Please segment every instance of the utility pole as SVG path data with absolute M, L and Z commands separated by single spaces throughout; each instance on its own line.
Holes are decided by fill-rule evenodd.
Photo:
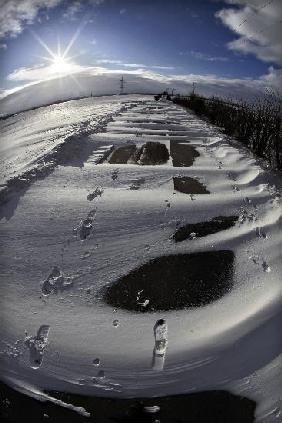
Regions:
M 122 78 L 120 80 L 120 95 L 124 94 L 124 85 L 125 83 L 123 75 Z
M 194 81 L 192 85 L 193 86 L 192 90 L 192 94 L 194 97 L 195 93 L 195 90 L 196 84 Z

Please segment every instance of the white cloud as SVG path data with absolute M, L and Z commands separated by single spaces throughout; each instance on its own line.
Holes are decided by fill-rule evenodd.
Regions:
M 18 35 L 23 29 L 25 24 L 31 24 L 36 18 L 40 9 L 44 8 L 49 9 L 58 5 L 62 0 L 0 0 L 0 38 L 7 36 L 7 35 L 14 36 Z
M 6 50 L 7 48 L 7 44 L 3 43 L 1 44 L 0 45 L 0 49 Z
M 121 60 L 101 59 L 96 61 L 100 66 L 82 66 L 74 64 L 70 65 L 66 72 L 56 73 L 50 64 L 47 66 L 43 64 L 32 67 L 18 69 L 11 73 L 6 79 L 16 82 L 20 81 L 26 84 L 33 84 L 39 81 L 55 79 L 59 76 L 74 75 L 77 79 L 82 76 L 113 75 L 121 74 L 126 75 L 133 75 L 154 81 L 157 85 L 162 84 L 175 88 L 180 92 L 189 92 L 194 82 L 196 83 L 196 88 L 199 93 L 203 95 L 214 95 L 237 98 L 254 96 L 272 90 L 276 92 L 281 92 L 282 82 L 282 70 L 277 69 L 270 67 L 267 74 L 256 79 L 248 78 L 233 78 L 221 77 L 211 74 L 204 75 L 194 74 L 178 75 L 180 74 L 162 74 L 157 72 L 157 70 L 168 69 L 173 69 L 173 67 L 157 66 L 153 66 L 147 67 L 140 64 L 123 63 Z M 115 65 L 115 69 L 108 68 L 107 65 Z M 6 95 L 2 93 L 2 96 Z
M 158 73 L 151 69 L 138 68 L 126 69 L 112 69 L 96 66 L 88 67 L 76 66 L 71 74 L 79 81 L 82 78 L 110 76 L 123 75 L 127 81 L 130 76 L 138 78 L 145 81 L 151 80 L 151 93 L 154 86 L 157 91 L 163 85 L 173 88 L 182 93 L 190 93 L 194 81 L 196 84 L 196 91 L 200 94 L 209 96 L 215 95 L 240 99 L 241 98 L 252 97 L 266 92 L 266 88 L 281 92 L 282 80 L 282 71 L 270 67 L 268 73 L 257 79 L 245 78 L 225 78 L 210 74 L 206 75 L 189 74 L 187 75 L 179 75 L 173 74 L 169 75 L 165 75 Z M 50 66 L 45 66 L 41 65 L 33 68 L 22 68 L 15 71 L 7 77 L 11 81 L 22 81 L 26 83 L 25 86 L 33 84 L 39 81 L 57 79 L 57 75 L 50 73 Z M 63 78 L 70 73 L 61 76 Z M 12 93 L 7 91 L 6 95 Z M 5 96 L 5 91 L 1 96 Z M 40 93 L 40 84 L 38 87 Z
M 121 10 L 120 8 L 120 15 L 122 15 L 126 13 L 127 11 L 127 9 L 126 8 L 122 8 Z
M 88 3 L 91 5 L 98 6 L 104 2 L 104 0 L 88 0 Z
M 64 18 L 70 20 L 76 20 L 76 14 L 81 10 L 82 6 L 80 1 L 74 1 L 74 2 L 70 4 L 63 15 Z
M 152 66 L 147 66 L 150 68 L 162 70 L 173 70 L 176 68 L 173 66 L 163 66 L 156 65 Z
M 120 60 L 104 59 L 100 59 L 96 60 L 96 63 L 106 65 L 117 65 L 129 68 L 146 68 L 164 70 L 172 70 L 176 68 L 172 66 L 148 65 L 137 63 L 125 63 Z
M 202 53 L 198 51 L 191 50 L 190 53 L 191 55 L 197 59 L 207 61 L 216 62 L 218 61 L 225 62 L 229 60 L 227 57 L 221 56 L 210 56 L 212 55 Z
M 225 8 L 216 13 L 216 17 L 220 19 L 224 24 L 237 34 L 238 37 L 227 45 L 231 50 L 246 54 L 253 54 L 263 61 L 281 65 L 282 63 L 282 33 L 281 29 L 282 15 L 282 0 L 224 0 L 230 5 L 236 5 L 236 8 Z
M 265 87 L 266 88 L 271 90 L 272 89 L 276 92 L 282 92 L 282 69 L 275 69 L 271 67 L 270 66 L 268 74 L 265 75 L 260 78 Z
M 23 31 L 25 25 L 33 23 L 37 18 L 39 12 L 42 8 L 47 10 L 55 7 L 59 4 L 63 2 L 63 0 L 0 0 L 0 38 L 8 36 L 16 36 Z M 82 7 L 85 3 L 85 1 L 74 0 L 67 8 L 65 14 L 65 18 L 74 19 L 76 14 Z M 104 0 L 88 0 L 88 4 L 95 6 L 102 4 Z M 46 19 L 50 18 L 46 13 Z
M 70 63 L 66 65 L 66 69 L 61 71 L 57 70 L 52 64 L 48 65 L 41 64 L 31 67 L 23 67 L 15 70 L 10 74 L 6 77 L 10 81 L 23 81 L 36 82 L 51 79 L 57 78 L 59 76 L 63 76 L 76 73 L 82 71 L 84 68 L 79 65 Z
M 105 59 L 99 59 L 95 61 L 99 64 L 116 64 L 120 65 L 123 63 L 119 60 Z

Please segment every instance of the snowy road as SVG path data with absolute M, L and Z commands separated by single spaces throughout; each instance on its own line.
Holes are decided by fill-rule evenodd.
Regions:
M 69 161 L 58 167 L 46 178 L 35 181 L 13 207 L 8 202 L 2 212 L 1 231 L 4 247 L 2 255 L 2 313 L 5 323 L 1 329 L 1 375 L 12 384 L 83 393 L 126 397 L 131 396 L 162 395 L 220 388 L 242 394 L 257 401 L 257 422 L 277 422 L 281 416 L 281 338 L 278 333 L 281 322 L 281 216 L 280 177 L 263 169 L 249 153 L 227 139 L 214 128 L 179 107 L 167 102 L 159 103 L 134 97 L 136 103 L 109 122 L 105 132 L 84 134 L 80 142 L 92 146 L 82 164 Z M 232 283 L 228 291 L 201 307 L 174 308 L 173 295 L 170 310 L 160 311 L 155 300 L 155 310 L 139 313 L 125 308 L 115 308 L 104 302 L 104 291 L 118 280 L 141 266 L 163 257 L 222 251 L 232 252 Z M 201 236 L 195 231 L 180 242 L 175 242 L 174 235 L 179 228 L 189 224 L 210 221 L 217 216 L 238 217 L 233 227 Z M 29 348 L 23 343 L 25 331 L 34 336 L 41 325 L 50 325 L 49 338 L 41 366 L 36 370 L 30 366 Z M 142 165 L 131 156 L 149 140 L 165 145 L 170 155 L 167 162 L 155 165 Z M 165 318 L 168 324 L 168 347 L 164 357 L 154 357 L 153 326 L 159 318 Z M 136 303 L 149 308 L 154 298 L 143 297 L 140 289 Z M 202 263 L 209 273 L 208 261 Z

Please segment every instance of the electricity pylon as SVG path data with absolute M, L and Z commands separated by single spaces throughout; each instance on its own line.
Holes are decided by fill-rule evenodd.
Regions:
M 120 80 L 120 95 L 124 94 L 124 85 L 125 83 L 123 75 L 122 78 Z

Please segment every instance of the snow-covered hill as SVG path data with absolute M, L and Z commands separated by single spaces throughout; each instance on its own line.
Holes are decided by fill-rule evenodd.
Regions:
M 158 93 L 170 88 L 181 94 L 186 94 L 191 92 L 193 83 L 196 79 L 197 92 L 201 95 L 210 96 L 216 95 L 226 98 L 241 99 L 245 99 L 249 100 L 265 94 L 265 86 L 269 85 L 268 81 L 261 79 L 250 81 L 246 79 L 239 79 L 219 78 L 212 75 L 163 75 L 152 72 L 139 70 L 130 72 L 110 71 L 103 68 L 86 68 L 88 69 L 70 75 L 38 82 L 17 90 L 10 94 L 0 100 L 0 116 L 8 115 L 40 106 L 52 104 L 56 102 L 83 97 L 95 96 L 119 94 L 120 79 L 123 76 L 125 80 L 125 92 L 129 94 L 135 93 L 140 94 L 147 94 Z
M 0 130 L 1 134 L 0 147 L 0 192 L 4 188 L 9 180 L 21 176 L 26 179 L 30 178 L 31 174 L 43 170 L 58 159 L 60 153 L 59 146 L 70 141 L 72 136 L 78 136 L 95 131 L 115 114 L 132 101 L 135 96 L 111 96 L 109 97 L 95 97 L 75 100 L 60 104 L 56 104 L 22 113 L 4 120 L 0 120 Z
M 19 112 L 23 110 L 27 110 L 39 106 L 52 104 L 56 102 L 83 97 L 95 96 L 113 95 L 119 93 L 119 89 L 121 74 L 112 74 L 90 75 L 87 73 L 79 73 L 77 74 L 51 79 L 28 86 L 0 100 L 0 115 L 5 115 Z M 137 75 L 128 75 L 126 78 L 126 93 L 158 93 L 166 88 L 165 82 L 163 83 Z

